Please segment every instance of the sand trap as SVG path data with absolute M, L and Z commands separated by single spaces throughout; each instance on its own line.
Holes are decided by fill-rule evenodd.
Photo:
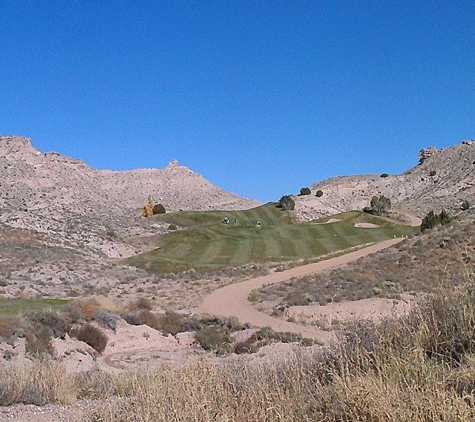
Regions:
M 330 218 L 328 221 L 320 223 L 313 223 L 316 224 L 328 224 L 340 222 L 342 220 L 335 218 Z
M 381 226 L 371 223 L 356 223 L 354 226 L 357 228 L 370 228 L 368 229 L 374 228 L 378 228 Z

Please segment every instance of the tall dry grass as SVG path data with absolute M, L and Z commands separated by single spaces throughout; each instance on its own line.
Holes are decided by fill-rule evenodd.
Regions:
M 277 359 L 261 361 L 253 360 L 202 361 L 179 369 L 169 368 L 127 374 L 128 387 L 122 390 L 128 398 L 113 406 L 105 406 L 93 416 L 96 421 L 313 421 L 473 421 L 475 416 L 475 296 L 467 289 L 441 290 L 428 297 L 406 317 L 398 320 L 387 320 L 380 326 L 368 321 L 357 322 L 346 330 L 339 342 L 330 348 L 312 353 L 292 353 Z
M 70 404 L 74 403 L 77 397 L 76 391 L 77 391 L 73 378 L 67 374 L 64 366 L 57 362 L 49 360 L 42 360 L 19 366 L 8 366 L 0 369 L 0 405 L 5 406 L 17 403 L 22 403 L 40 405 L 51 403 Z
M 152 368 L 120 374 L 93 373 L 69 376 L 60 364 L 48 361 L 35 363 L 24 369 L 5 368 L 0 370 L 0 403 L 4 405 L 20 402 L 35 403 L 70 403 L 79 398 L 119 398 L 112 401 L 106 401 L 91 414 L 89 420 L 97 422 L 154 421 L 364 421 L 372 422 L 399 421 L 475 421 L 475 294 L 469 285 L 462 288 L 442 289 L 424 299 L 407 316 L 397 320 L 389 319 L 378 325 L 368 321 L 356 322 L 342 333 L 339 342 L 327 349 L 303 348 L 276 358 L 209 358 L 178 368 L 170 367 Z

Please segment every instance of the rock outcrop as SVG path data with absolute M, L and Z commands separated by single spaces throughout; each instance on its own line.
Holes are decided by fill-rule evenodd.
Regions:
M 419 154 L 419 163 L 415 166 L 402 174 L 385 177 L 378 175 L 361 175 L 334 177 L 311 185 L 312 194 L 307 196 L 295 196 L 295 211 L 298 218 L 305 221 L 350 210 L 362 209 L 369 204 L 372 197 L 383 195 L 391 199 L 392 209 L 422 217 L 432 210 L 439 212 L 443 208 L 453 214 L 460 212 L 463 201 L 467 201 L 471 204 L 475 204 L 475 142 L 465 141 L 457 145 L 439 150 L 433 147 L 423 149 Z M 316 190 L 321 190 L 324 194 L 320 197 L 316 197 Z

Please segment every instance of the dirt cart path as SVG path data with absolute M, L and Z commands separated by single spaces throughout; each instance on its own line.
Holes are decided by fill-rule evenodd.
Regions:
M 326 270 L 339 267 L 394 245 L 401 241 L 401 237 L 374 244 L 344 255 L 315 263 L 293 268 L 282 272 L 278 272 L 230 285 L 215 291 L 204 298 L 201 308 L 202 312 L 220 316 L 235 316 L 244 322 L 248 322 L 255 326 L 261 327 L 268 326 L 277 331 L 288 331 L 298 333 L 305 337 L 311 338 L 324 343 L 328 343 L 333 335 L 316 327 L 304 326 L 275 318 L 258 311 L 248 300 L 248 296 L 251 290 L 260 288 L 264 284 L 268 285 L 278 283 L 296 277 L 300 277 L 310 274 L 320 273 Z

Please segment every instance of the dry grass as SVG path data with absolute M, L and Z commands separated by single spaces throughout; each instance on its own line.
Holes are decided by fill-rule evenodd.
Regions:
M 470 286 L 440 291 L 428 296 L 405 317 L 398 320 L 390 319 L 378 325 L 365 320 L 346 327 L 339 342 L 329 349 L 302 349 L 270 359 L 228 358 L 223 360 L 208 358 L 179 368 L 169 367 L 151 368 L 116 375 L 96 373 L 77 375 L 66 374 L 62 366 L 50 361 L 37 362 L 26 368 L 0 369 L 0 399 L 3 406 L 18 402 L 37 403 L 70 403 L 79 398 L 121 398 L 111 403 L 105 400 L 88 419 L 95 422 L 124 421 L 356 421 L 472 421 L 475 417 L 475 296 Z
M 44 360 L 45 361 L 37 361 L 24 366 L 18 366 L 4 367 L 0 369 L 0 405 L 6 406 L 15 403 L 23 403 L 39 405 L 43 405 L 48 403 L 72 404 L 76 399 L 76 388 L 71 377 L 66 372 L 65 367 L 56 362 Z

